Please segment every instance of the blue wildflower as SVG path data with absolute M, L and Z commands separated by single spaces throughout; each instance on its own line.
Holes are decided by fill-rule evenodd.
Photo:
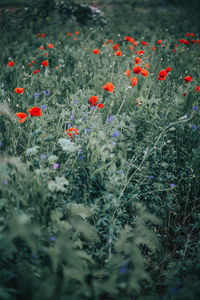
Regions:
M 83 157 L 81 154 L 79 158 L 82 159 Z
M 194 124 L 195 125 L 192 125 L 194 132 L 198 127 L 198 126 Z
M 94 123 L 93 125 L 91 122 L 90 127 L 94 127 Z
M 73 122 L 75 115 L 74 114 L 70 116 L 70 120 L 72 120 Z
M 1 140 L 0 142 L 0 147 L 4 146 L 3 145 L 3 142 Z
M 8 182 L 5 178 L 3 181 L 3 184 L 7 185 L 8 183 Z
M 87 127 L 85 130 L 86 133 L 89 133 L 90 131 L 89 127 L 88 129 Z
M 121 274 L 126 274 L 128 270 L 128 262 L 124 261 L 121 263 L 121 265 L 120 270 L 119 270 Z
M 50 241 L 55 242 L 56 241 L 56 237 L 52 236 L 48 239 L 50 239 Z
M 48 91 L 44 91 L 44 95 L 49 95 L 50 93 L 49 89 Z
M 42 110 L 46 109 L 46 105 L 42 105 L 41 108 Z
M 68 128 L 70 128 L 72 125 L 73 124 L 68 124 Z
M 107 120 L 108 123 L 112 122 L 114 118 L 114 116 L 109 116 Z
M 196 111 L 198 110 L 198 107 L 197 106 L 193 106 L 193 110 Z
M 37 99 L 39 97 L 39 93 L 37 91 L 34 95 L 35 98 Z
M 77 101 L 75 99 L 73 102 L 74 105 L 77 105 Z
M 112 135 L 113 138 L 115 138 L 119 136 L 120 134 L 120 132 L 119 131 L 115 131 Z
M 41 159 L 46 159 L 47 156 L 45 154 L 41 154 Z
M 169 187 L 174 188 L 175 186 L 175 184 L 173 183 L 169 185 L 171 186 Z
M 149 178 L 152 179 L 155 177 L 152 175 L 150 175 Z

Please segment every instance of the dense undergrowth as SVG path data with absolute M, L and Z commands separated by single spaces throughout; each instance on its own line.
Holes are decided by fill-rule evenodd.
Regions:
M 172 6 L 157 9 L 150 7 L 134 7 L 135 19 L 131 19 L 130 7 L 126 3 L 123 12 L 114 7 L 114 15 L 103 27 L 89 21 L 88 25 L 81 25 L 72 18 L 64 22 L 59 15 L 31 20 L 25 17 L 27 28 L 16 18 L 15 23 L 2 26 L 1 46 L 0 127 L 0 186 L 0 300 L 30 299 L 125 300 L 129 299 L 152 300 L 198 299 L 200 271 L 199 252 L 200 248 L 199 237 L 200 220 L 199 209 L 200 188 L 199 161 L 200 149 L 199 145 L 200 47 L 197 19 L 181 21 L 188 13 Z M 133 72 L 135 65 L 147 70 L 137 74 Z M 102 87 L 111 82 L 115 90 L 107 90 Z M 166 72 L 158 80 L 159 72 L 171 68 Z M 99 54 L 94 54 L 93 49 L 99 49 Z M 108 7 L 108 15 L 112 7 Z

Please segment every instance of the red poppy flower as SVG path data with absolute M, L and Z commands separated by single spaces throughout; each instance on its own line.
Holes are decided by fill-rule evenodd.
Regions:
M 165 77 L 158 76 L 158 80 L 165 80 Z
M 159 72 L 159 77 L 166 77 L 167 75 L 167 71 L 165 70 L 163 70 Z
M 131 37 L 130 39 L 130 36 L 126 36 L 124 39 L 127 41 L 130 41 Z
M 131 71 L 128 69 L 125 73 L 129 78 Z
M 90 100 L 91 106 L 94 105 L 96 105 L 97 101 L 97 98 L 99 97 L 95 96 L 91 96 Z
M 191 36 L 194 37 L 196 35 L 193 33 L 191 33 Z
M 192 42 L 191 40 L 192 44 L 195 44 L 196 41 L 193 39 L 192 38 Z
M 77 40 L 76 36 L 75 38 L 74 36 L 73 40 Z
M 49 54 L 47 53 L 43 54 L 46 56 Z
M 45 48 L 42 46 L 40 46 L 40 50 L 43 50 Z
M 137 74 L 139 74 L 141 71 L 141 67 L 140 66 L 136 66 L 133 68 L 133 72 Z
M 141 41 L 141 43 L 143 46 L 147 46 L 147 43 L 145 41 Z
M 155 46 L 152 46 L 152 50 L 155 51 L 156 50 Z
M 104 89 L 111 93 L 113 93 L 114 89 L 114 85 L 110 82 L 108 83 L 106 83 L 103 87 Z
M 40 72 L 39 69 L 35 69 L 37 70 L 34 70 L 32 74 L 34 75 L 35 74 Z
M 24 90 L 24 88 L 15 88 L 15 92 L 18 94 L 23 94 Z
M 41 37 L 45 37 L 45 33 L 41 33 Z
M 200 91 L 200 87 L 198 86 L 195 87 L 195 92 L 199 92 Z
M 158 40 L 157 43 L 159 46 L 162 42 L 162 40 Z
M 78 134 L 77 128 L 71 127 L 67 129 L 66 132 L 68 136 L 72 139 L 74 138 L 72 137 Z
M 25 122 L 25 121 L 27 117 L 27 115 L 25 113 L 21 112 L 20 113 L 16 113 L 16 115 L 19 119 L 20 124 L 21 123 Z
M 65 35 L 70 36 L 71 36 L 71 33 L 69 32 Z
M 48 66 L 48 61 L 46 60 L 41 63 L 44 67 Z
M 31 116 L 41 116 L 42 114 L 42 110 L 38 107 L 36 106 L 31 109 L 28 109 Z
M 122 56 L 122 54 L 120 50 L 114 53 L 116 54 L 114 55 L 118 56 Z
M 14 66 L 14 62 L 12 61 L 11 60 L 8 64 L 8 66 L 13 67 Z
M 109 40 L 108 38 L 107 43 L 113 43 L 113 42 L 110 38 Z
M 133 43 L 135 43 L 135 39 L 134 38 L 130 38 L 130 42 Z
M 148 71 L 147 70 L 143 68 L 142 70 L 141 68 L 141 75 L 145 77 L 148 77 Z
M 132 50 L 135 48 L 133 46 L 129 46 L 129 49 Z
M 174 45 L 177 49 L 178 45 L 177 44 Z
M 95 54 L 99 54 L 99 49 L 97 48 L 93 50 L 94 55 Z
M 98 103 L 97 108 L 100 109 L 98 108 L 103 108 L 104 107 L 103 103 L 99 102 L 101 103 Z
M 53 46 L 52 44 L 48 44 L 48 48 L 51 48 L 52 50 Z
M 146 68 L 150 69 L 150 66 L 148 62 L 146 63 L 145 64 Z
M 134 77 L 130 78 L 131 82 L 131 86 L 135 86 L 137 83 L 138 82 L 137 77 Z
M 139 56 L 140 55 L 143 55 L 145 53 L 143 52 L 145 51 L 142 50 L 138 51 Z
M 168 72 L 172 71 L 172 68 L 168 67 L 166 68 L 166 72 Z
M 113 46 L 111 47 L 116 51 L 117 51 L 120 45 L 118 43 Z
M 79 31 L 77 31 L 76 30 L 75 35 L 78 35 L 79 33 Z
M 140 64 L 141 63 L 141 59 L 138 57 L 136 57 L 135 60 L 135 64 Z
M 186 83 L 190 82 L 192 80 L 191 76 L 188 75 L 188 77 L 187 75 L 184 79 Z
M 174 54 L 176 51 L 174 48 L 173 50 Z

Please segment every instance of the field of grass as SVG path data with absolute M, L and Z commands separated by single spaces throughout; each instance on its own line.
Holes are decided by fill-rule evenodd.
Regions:
M 22 14 L 8 10 L 2 18 L 1 34 L 0 81 L 0 300 L 62 300 L 66 299 L 73 300 L 198 300 L 200 292 L 200 242 L 199 238 L 200 220 L 200 125 L 199 121 L 200 101 L 200 36 L 197 11 L 173 5 L 161 6 L 146 5 L 115 4 L 111 2 L 98 7 L 105 9 L 107 24 L 97 25 L 94 20 L 84 25 L 74 20 L 63 20 L 52 12 L 48 17 L 35 20 L 28 17 L 21 23 Z

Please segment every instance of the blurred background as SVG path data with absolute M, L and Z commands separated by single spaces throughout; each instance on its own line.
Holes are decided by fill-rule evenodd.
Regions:
M 199 0 L 110 0 L 50 0 L 35 0 L 31 1 L 19 0 L 0 0 L 0 26 L 1 38 L 5 35 L 8 41 L 13 39 L 17 35 L 25 34 L 27 28 L 35 33 L 48 27 L 69 24 L 73 22 L 77 22 L 82 26 L 93 25 L 109 26 L 109 30 L 122 32 L 133 31 L 135 25 L 149 28 L 151 30 L 159 26 L 161 30 L 166 27 L 176 34 L 176 25 L 180 31 L 186 32 L 187 30 L 199 32 L 200 9 Z

